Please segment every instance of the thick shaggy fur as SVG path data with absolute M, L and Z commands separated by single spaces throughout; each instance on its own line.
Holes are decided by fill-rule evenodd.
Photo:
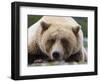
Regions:
M 53 56 L 51 55 L 55 52 L 53 51 L 58 51 L 60 55 L 60 60 L 62 60 L 62 59 L 66 61 L 67 62 L 85 62 L 86 60 L 86 54 L 87 54 L 83 45 L 83 34 L 81 28 L 81 27 L 73 18 L 69 17 L 57 17 L 49 16 L 45 16 L 41 18 L 38 22 L 31 26 L 28 30 L 28 50 L 29 56 L 28 54 L 29 60 L 28 58 L 29 62 L 30 63 L 34 62 L 35 58 L 37 59 L 50 60 L 54 60 Z

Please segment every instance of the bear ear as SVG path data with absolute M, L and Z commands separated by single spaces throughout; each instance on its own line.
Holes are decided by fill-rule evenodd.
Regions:
M 72 31 L 73 31 L 75 35 L 77 35 L 81 27 L 82 26 L 77 26 L 73 28 L 72 27 Z
M 43 31 L 47 30 L 49 28 L 50 24 L 47 23 L 43 21 L 42 20 L 41 24 Z

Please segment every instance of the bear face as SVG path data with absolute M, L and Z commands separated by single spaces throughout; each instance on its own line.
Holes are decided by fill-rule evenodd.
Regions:
M 79 32 L 80 30 L 80 26 L 78 25 L 73 27 L 73 26 L 66 24 L 53 23 L 53 24 L 42 21 L 41 22 L 40 24 L 42 28 L 41 29 L 38 36 L 37 37 L 37 43 L 40 48 L 44 54 L 45 53 L 51 60 L 65 60 L 71 56 L 73 54 L 77 52 L 81 49 L 82 46 L 79 41 L 80 40 L 80 36 Z

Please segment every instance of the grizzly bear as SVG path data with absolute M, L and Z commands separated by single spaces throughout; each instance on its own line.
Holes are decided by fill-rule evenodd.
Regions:
M 83 63 L 87 60 L 86 58 L 86 54 L 87 54 L 85 49 L 83 45 L 83 33 L 81 29 L 81 26 L 71 17 L 63 17 L 47 16 L 43 16 L 40 20 L 30 27 L 29 26 L 28 33 L 28 63 L 31 64 L 37 62 L 42 62 L 42 63 L 46 61 L 61 61 L 63 60 L 68 63 L 69 62 L 79 62 Z

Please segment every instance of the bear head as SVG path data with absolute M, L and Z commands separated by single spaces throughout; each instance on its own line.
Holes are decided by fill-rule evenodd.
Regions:
M 79 37 L 80 25 L 74 27 L 69 24 L 70 25 L 66 24 L 68 25 L 64 24 L 59 24 L 53 23 L 55 24 L 50 24 L 44 21 L 43 21 L 39 24 L 41 25 L 41 29 L 39 33 L 38 32 L 37 41 L 39 43 L 37 43 L 40 48 L 42 51 L 43 52 L 52 60 L 64 60 L 71 56 L 72 54 L 80 50 L 81 46 L 81 44 L 79 42 L 80 38 Z

